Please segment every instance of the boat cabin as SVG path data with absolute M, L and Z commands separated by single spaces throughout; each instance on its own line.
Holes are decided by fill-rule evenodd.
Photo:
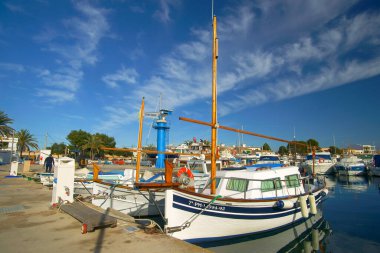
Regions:
M 298 168 L 299 167 L 291 166 L 289 167 L 263 168 L 253 168 L 244 170 L 232 171 L 218 171 L 216 177 L 217 189 L 216 194 L 226 198 L 243 199 L 271 199 L 275 198 L 301 194 L 306 193 L 301 182 L 301 177 Z M 210 182 L 208 182 L 207 186 L 202 192 L 207 194 L 210 192 L 209 188 Z

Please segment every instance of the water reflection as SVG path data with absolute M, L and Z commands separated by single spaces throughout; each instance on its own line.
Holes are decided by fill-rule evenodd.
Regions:
M 275 233 L 269 233 L 258 236 L 249 236 L 231 240 L 226 240 L 219 242 L 212 242 L 200 244 L 198 245 L 215 252 L 237 252 L 241 253 L 248 252 L 325 252 L 327 244 L 325 242 L 326 238 L 332 233 L 332 231 L 327 221 L 323 218 L 322 211 L 318 209 L 318 213 L 307 220 L 282 230 Z
M 326 185 L 329 190 L 329 197 L 333 197 L 334 195 L 334 191 L 341 188 L 347 190 L 349 193 L 349 191 L 366 192 L 368 189 L 370 185 L 373 180 L 377 180 L 372 178 L 363 176 L 350 176 L 344 175 L 332 176 L 330 175 L 325 177 L 325 179 Z

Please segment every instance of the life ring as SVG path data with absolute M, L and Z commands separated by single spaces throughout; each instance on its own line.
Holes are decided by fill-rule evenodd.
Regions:
M 319 161 L 319 163 L 324 163 L 324 159 L 322 158 L 320 158 Z
M 191 170 L 185 167 L 181 167 L 177 174 L 178 179 L 183 173 L 186 173 L 189 178 L 194 178 L 194 176 L 191 171 Z

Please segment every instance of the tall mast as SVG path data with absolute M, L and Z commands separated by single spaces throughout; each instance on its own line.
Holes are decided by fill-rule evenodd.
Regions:
M 142 141 L 142 130 L 144 114 L 144 98 L 143 96 L 142 101 L 139 116 L 139 126 L 138 141 L 137 152 L 136 171 L 136 178 L 135 182 L 138 183 L 139 181 L 140 163 L 141 159 Z
M 216 193 L 216 165 L 217 133 L 217 79 L 216 81 L 217 75 L 217 66 L 218 50 L 217 27 L 217 21 L 216 16 L 213 16 L 213 42 L 212 65 L 212 119 L 211 142 L 211 195 Z

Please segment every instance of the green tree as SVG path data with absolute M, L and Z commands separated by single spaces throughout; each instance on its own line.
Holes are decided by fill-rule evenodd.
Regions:
M 330 146 L 329 149 L 330 153 L 334 155 L 337 154 L 342 154 L 342 150 L 335 146 Z
M 51 153 L 54 154 L 65 154 L 66 146 L 63 142 L 59 143 L 53 143 L 51 147 Z
M 278 152 L 280 155 L 288 154 L 288 149 L 284 146 L 280 146 Z
M 10 136 L 11 134 L 14 130 L 13 128 L 8 125 L 13 123 L 13 120 L 10 118 L 9 118 L 7 114 L 6 114 L 2 111 L 0 111 L 0 137 L 3 136 Z
M 116 142 L 114 138 L 115 137 L 110 137 L 105 134 L 100 133 L 96 133 L 95 136 L 102 142 L 104 147 L 113 148 L 117 147 L 116 146 Z M 107 150 L 101 150 L 100 149 L 99 154 L 100 157 L 104 157 L 104 154 L 115 154 L 115 151 Z
M 66 138 L 70 143 L 70 150 L 82 150 L 82 148 L 86 143 L 89 138 L 90 138 L 91 134 L 85 131 L 81 130 L 72 130 L 68 135 Z
M 99 154 L 100 148 L 103 146 L 103 142 L 102 141 L 98 136 L 94 135 L 90 135 L 84 140 L 85 142 L 82 147 L 83 150 L 89 150 L 90 152 L 90 158 L 93 160 L 95 156 L 95 154 Z
M 114 138 L 115 137 L 110 137 L 105 134 L 99 133 L 97 133 L 93 136 L 95 136 L 100 140 L 101 140 L 104 146 L 107 147 L 114 148 L 116 146 L 116 142 Z
M 309 148 L 312 147 L 310 148 L 315 147 L 318 149 L 319 149 L 319 142 L 314 139 L 309 139 L 308 141 L 307 139 L 307 144 Z
M 269 145 L 270 144 L 264 143 L 263 146 L 263 150 L 267 151 L 271 151 L 271 149 Z
M 30 151 L 30 149 L 31 147 L 37 149 L 38 149 L 38 145 L 36 140 L 32 134 L 27 130 L 26 129 L 22 129 L 16 133 L 16 137 L 18 138 L 17 148 L 18 147 L 20 154 L 20 158 L 22 158 L 22 152 L 26 150 Z
M 287 145 L 287 148 L 289 152 L 293 154 L 295 153 L 299 154 L 304 155 L 308 153 L 308 149 L 307 144 L 305 141 L 295 141 L 297 142 L 292 142 L 292 143 Z

